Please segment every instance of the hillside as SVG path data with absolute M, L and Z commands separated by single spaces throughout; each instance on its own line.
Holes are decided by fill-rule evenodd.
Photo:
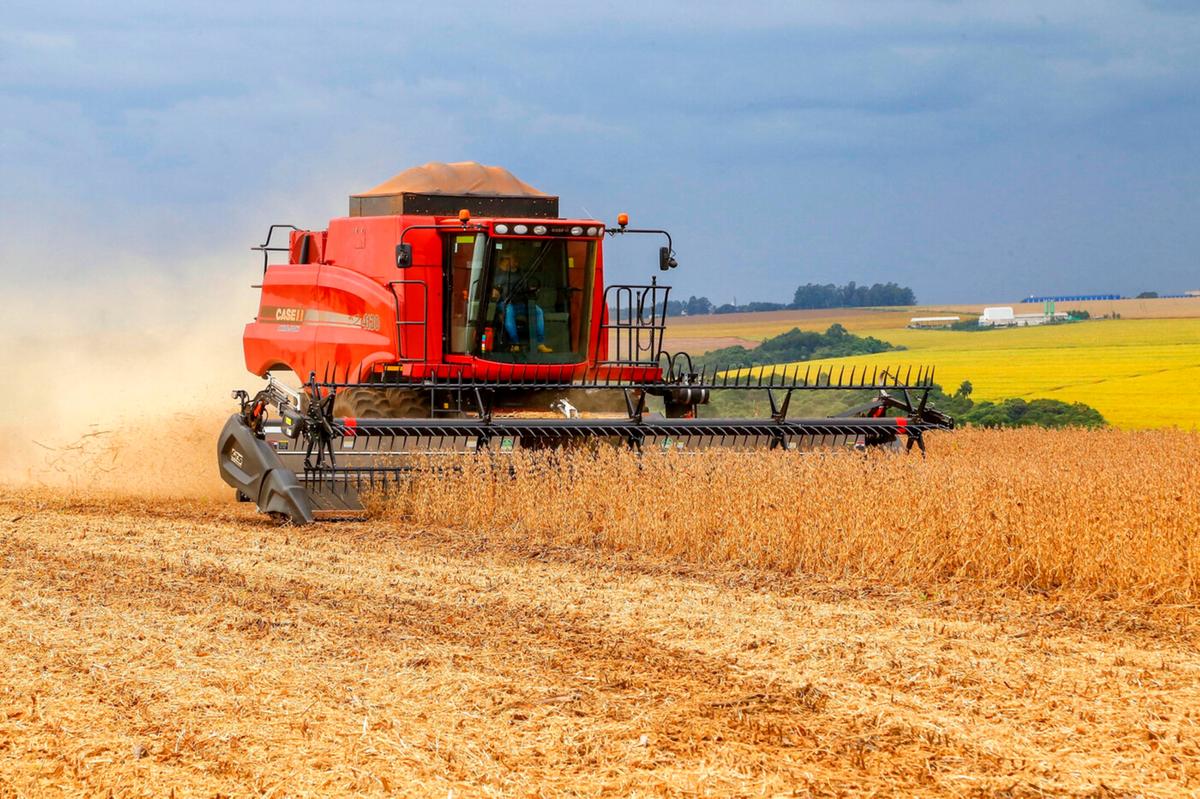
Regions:
M 817 332 L 836 322 L 855 334 L 872 336 L 907 350 L 810 362 L 814 365 L 935 366 L 937 380 L 950 391 L 965 379 L 974 385 L 973 399 L 983 401 L 1051 399 L 1089 404 L 1116 426 L 1134 429 L 1173 426 L 1190 429 L 1200 421 L 1190 394 L 1200 377 L 1200 300 L 1131 300 L 1105 304 L 1122 306 L 1122 319 L 1099 319 L 1064 325 L 976 332 L 907 329 L 908 320 L 915 315 L 938 315 L 966 312 L 972 308 L 846 309 L 838 311 L 786 312 L 697 317 L 674 320 L 668 325 L 667 350 L 688 349 L 697 353 L 738 342 L 745 347 L 794 327 Z M 1196 316 L 1171 318 L 1159 314 L 1195 311 Z

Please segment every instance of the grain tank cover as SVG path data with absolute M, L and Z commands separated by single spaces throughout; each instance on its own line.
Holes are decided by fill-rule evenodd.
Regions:
M 410 168 L 368 191 L 350 196 L 349 216 L 377 216 L 402 214 L 455 216 L 464 207 L 477 216 L 496 216 L 558 218 L 558 197 L 546 194 L 525 183 L 501 167 L 487 166 L 474 162 L 441 163 L 431 162 L 419 167 Z

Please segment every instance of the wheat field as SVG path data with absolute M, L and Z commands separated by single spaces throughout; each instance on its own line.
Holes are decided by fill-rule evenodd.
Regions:
M 648 453 L 640 459 L 615 451 L 482 459 L 418 476 L 403 489 L 374 497 L 368 520 L 285 527 L 212 490 L 209 436 L 180 437 L 179 471 L 141 435 L 139 425 L 125 442 L 118 430 L 51 453 L 55 470 L 0 486 L 0 795 L 10 796 L 989 796 L 1169 796 L 1200 792 L 1199 668 L 1200 472 L 1194 455 L 1200 434 L 1175 431 L 958 431 L 930 436 L 930 454 Z
M 460 470 L 430 472 L 382 503 L 381 513 L 423 525 L 450 525 L 477 533 L 553 545 L 629 551 L 697 563 L 910 585 L 968 580 L 1015 588 L 1154 604 L 1196 604 L 1200 595 L 1200 434 L 1180 432 L 1060 431 L 1027 429 L 1004 432 L 973 430 L 930 436 L 933 454 L 926 458 L 883 452 L 780 453 L 708 451 L 687 455 L 648 452 L 639 458 L 619 450 L 546 456 L 527 454 L 470 462 Z

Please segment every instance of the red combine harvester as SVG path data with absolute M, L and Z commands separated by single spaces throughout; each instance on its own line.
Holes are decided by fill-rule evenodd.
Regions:
M 614 228 L 594 219 L 559 219 L 557 198 L 534 189 L 498 167 L 461 163 L 415 167 L 350 201 L 350 216 L 331 220 L 325 231 L 273 224 L 259 250 L 264 255 L 260 310 L 243 334 L 247 369 L 268 382 L 256 395 L 234 391 L 241 407 L 221 431 L 217 456 L 223 479 L 262 511 L 299 523 L 361 511 L 360 491 L 403 479 L 417 454 L 503 452 L 602 440 L 632 447 L 689 450 L 716 447 L 800 449 L 844 445 L 871 447 L 906 442 L 924 449 L 923 432 L 953 427 L 953 421 L 928 406 L 933 370 L 906 371 L 798 369 L 753 374 L 695 370 L 687 354 L 663 352 L 668 287 L 658 284 L 604 285 L 603 239 L 633 233 L 662 236 L 658 265 L 662 272 L 677 266 L 669 232 L 630 228 L 623 213 Z M 873 391 L 873 399 L 834 418 L 789 418 L 793 393 L 820 390 Z M 772 409 L 768 419 L 709 419 L 697 412 L 715 390 L 765 391 Z M 301 388 L 290 388 L 274 374 L 294 373 Z M 269 263 L 272 252 L 287 256 L 287 263 Z M 663 403 L 661 413 L 648 410 L 650 401 Z

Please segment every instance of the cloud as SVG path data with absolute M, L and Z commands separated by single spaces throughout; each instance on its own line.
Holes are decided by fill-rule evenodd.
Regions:
M 247 244 L 273 221 L 316 225 L 345 209 L 345 196 L 417 162 L 471 158 L 506 165 L 528 181 L 563 195 L 565 208 L 610 214 L 623 209 L 674 230 L 686 268 L 675 273 L 683 291 L 729 297 L 732 270 L 742 296 L 772 296 L 803 280 L 892 279 L 912 283 L 924 299 L 1009 298 L 1038 282 L 1087 290 L 1179 289 L 1199 235 L 1171 221 L 1197 209 L 1195 129 L 1200 122 L 1200 19 L 1174 3 L 894 2 L 851 4 L 831 2 L 759 3 L 732 13 L 726 3 L 577 5 L 366 7 L 349 14 L 277 2 L 252 7 L 126 3 L 99 11 L 83 5 L 12 12 L 0 40 L 0 95 L 9 116 L 0 134 L 0 271 L 33 282 L 92 272 L 97 250 L 125 270 L 218 251 L 240 268 Z M 612 267 L 621 277 L 641 277 L 650 261 L 635 254 Z M 787 209 L 786 249 L 761 221 L 779 217 Z M 1156 259 L 1132 276 L 1124 265 L 1152 247 Z M 34 275 L 23 266 L 35 257 L 48 261 Z

